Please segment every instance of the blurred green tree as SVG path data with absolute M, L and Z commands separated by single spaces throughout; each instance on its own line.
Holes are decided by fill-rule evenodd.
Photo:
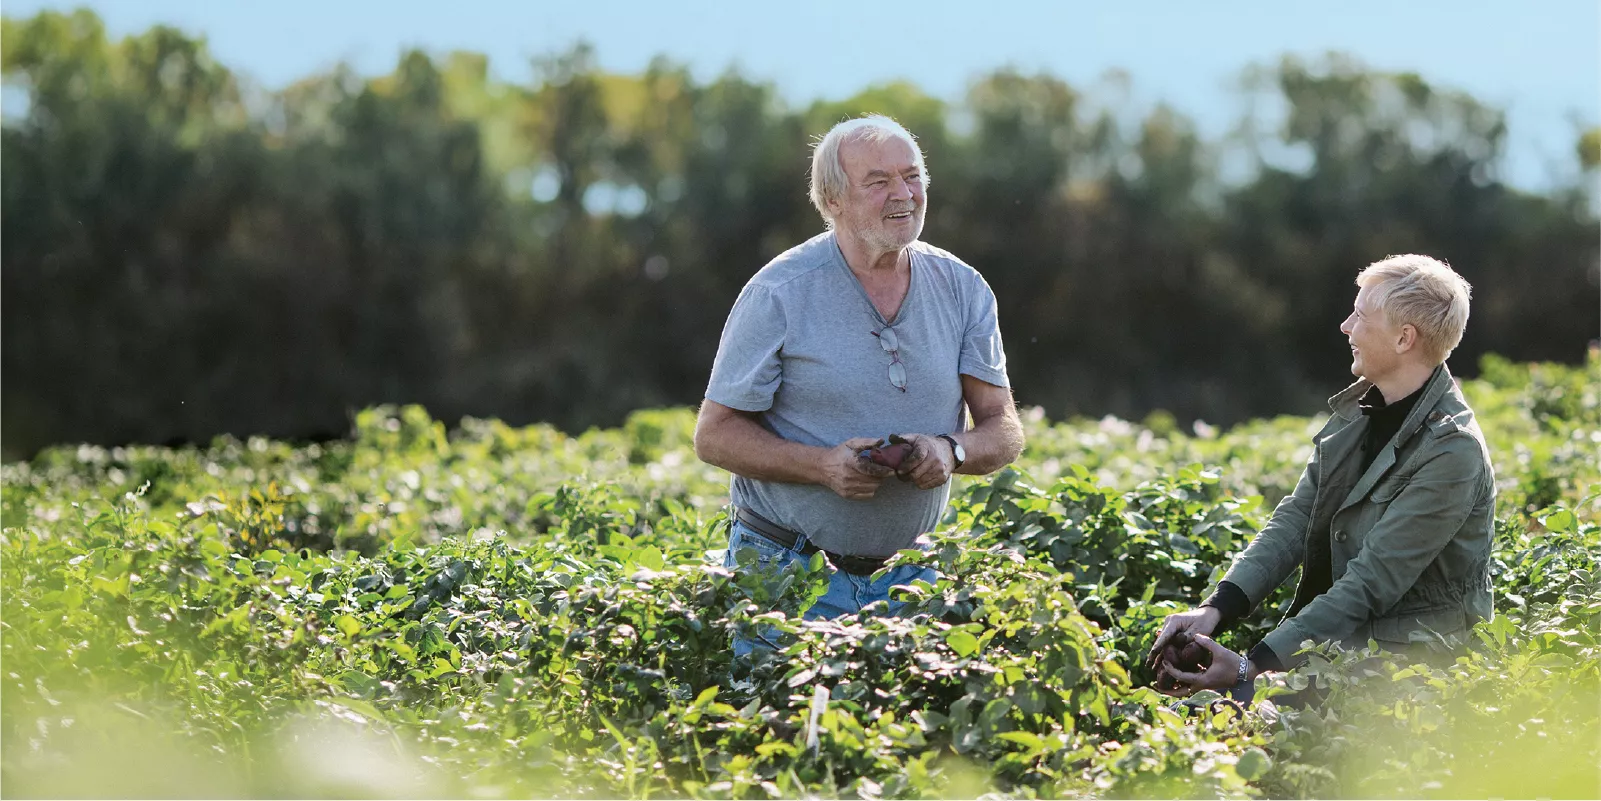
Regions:
M 1601 164 L 1601 132 L 1577 132 L 1572 174 L 1544 194 L 1515 190 L 1499 180 L 1507 126 L 1502 112 L 1413 75 L 1379 73 L 1338 55 L 1255 66 L 1241 80 L 1250 109 L 1233 135 L 1209 142 L 1172 107 L 1137 108 L 1118 89 L 1080 90 L 1053 76 L 1002 69 L 975 77 L 963 101 L 950 105 L 903 81 L 868 87 L 851 98 L 786 108 L 773 87 L 731 71 L 705 82 L 663 57 L 635 76 L 605 73 L 587 43 L 540 59 L 527 87 L 497 82 L 482 54 L 404 52 L 390 74 L 364 78 L 345 65 L 268 92 L 217 63 L 203 40 L 164 26 L 114 41 L 91 11 L 4 18 L 0 41 L 7 101 L 0 151 L 0 438 L 10 459 L 52 442 L 201 441 L 222 432 L 310 439 L 343 434 L 354 410 L 382 402 L 419 402 L 446 421 L 467 414 L 581 427 L 615 424 L 633 408 L 698 402 L 727 310 L 746 279 L 767 260 L 823 229 L 805 194 L 810 145 L 834 122 L 869 111 L 891 114 L 920 136 L 933 178 L 926 239 L 974 263 L 997 291 L 1017 398 L 1051 413 L 1142 417 L 1155 408 L 1220 424 L 1275 412 L 1313 412 L 1347 374 L 1339 331 L 1361 266 L 1391 253 L 1422 252 L 1448 258 L 1476 287 L 1473 321 L 1452 365 L 1469 374 L 1481 355 L 1577 362 L 1600 328 L 1594 177 Z

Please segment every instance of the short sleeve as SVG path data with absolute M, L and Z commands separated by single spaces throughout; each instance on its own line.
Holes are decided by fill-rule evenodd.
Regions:
M 725 324 L 706 393 L 706 399 L 740 411 L 757 412 L 769 409 L 782 380 L 780 354 L 784 341 L 786 326 L 781 304 L 767 287 L 748 283 L 736 301 Z
M 969 375 L 996 386 L 1010 387 L 1006 371 L 1006 360 L 998 324 L 997 303 L 994 293 L 982 276 L 975 271 L 965 300 L 966 324 L 958 366 L 958 373 Z

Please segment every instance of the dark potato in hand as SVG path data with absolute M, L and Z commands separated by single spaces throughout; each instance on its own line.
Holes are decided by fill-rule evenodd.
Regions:
M 1162 651 L 1161 661 L 1170 664 L 1177 670 L 1188 673 L 1202 672 L 1211 665 L 1212 653 L 1202 645 L 1194 640 L 1188 632 L 1179 632 L 1166 645 Z M 1157 689 L 1168 690 L 1176 689 L 1177 683 L 1163 673 L 1157 676 Z
M 906 443 L 898 443 L 875 449 L 869 451 L 869 458 L 876 463 L 894 469 L 899 469 L 903 461 L 911 454 L 913 449 L 911 445 Z
M 912 443 L 898 435 L 891 434 L 882 438 L 872 447 L 859 452 L 859 457 L 893 470 L 899 471 L 903 463 L 912 453 L 914 449 Z

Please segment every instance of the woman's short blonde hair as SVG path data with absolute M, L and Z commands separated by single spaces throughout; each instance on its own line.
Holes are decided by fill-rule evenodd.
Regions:
M 827 204 L 843 196 L 847 188 L 848 179 L 839 156 L 840 147 L 844 142 L 859 139 L 875 142 L 898 138 L 910 146 L 914 154 L 914 162 L 921 176 L 924 188 L 928 186 L 929 178 L 922 151 L 913 135 L 903 126 L 886 116 L 878 114 L 869 114 L 862 117 L 841 122 L 834 126 L 815 146 L 812 160 L 809 193 L 811 201 L 831 229 L 835 223 Z
M 1361 271 L 1355 282 L 1360 287 L 1374 286 L 1375 303 L 1383 312 L 1390 323 L 1397 326 L 1409 324 L 1416 328 L 1424 355 L 1439 362 L 1445 361 L 1460 342 L 1468 320 L 1471 285 L 1444 262 L 1428 256 L 1408 254 L 1391 256 L 1370 265 Z

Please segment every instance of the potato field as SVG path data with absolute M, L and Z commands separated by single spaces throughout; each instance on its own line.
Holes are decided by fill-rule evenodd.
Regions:
M 1204 695 L 1187 705 L 1155 692 L 1141 659 L 1164 615 L 1199 603 L 1297 479 L 1321 418 L 1285 417 L 1216 430 L 1202 423 L 1181 431 L 1170 418 L 1052 421 L 1025 409 L 1028 446 L 1015 466 L 983 479 L 961 477 L 931 550 L 900 554 L 938 568 L 938 583 L 908 587 L 900 615 L 801 623 L 799 613 L 828 581 L 822 557 L 778 575 L 723 570 L 728 475 L 694 458 L 690 409 L 636 411 L 621 428 L 574 435 L 469 418 L 452 430 L 417 407 L 366 409 L 346 440 L 313 444 L 226 438 L 191 448 L 59 446 L 4 469 L 0 650 L 4 791 L 8 796 L 227 797 L 289 796 L 650 798 L 1439 797 L 1601 797 L 1601 355 L 1581 367 L 1510 363 L 1489 356 L 1463 388 L 1491 445 L 1499 492 L 1493 576 L 1497 618 L 1475 629 L 1475 648 L 1449 665 L 1415 665 L 1381 654 L 1320 649 L 1304 669 L 1260 678 L 1256 704 L 1243 708 Z M 769 624 L 784 632 L 784 649 L 734 665 L 730 634 Z M 1242 652 L 1275 624 L 1294 582 L 1221 640 Z M 1319 686 L 1324 699 L 1304 709 L 1274 701 Z

